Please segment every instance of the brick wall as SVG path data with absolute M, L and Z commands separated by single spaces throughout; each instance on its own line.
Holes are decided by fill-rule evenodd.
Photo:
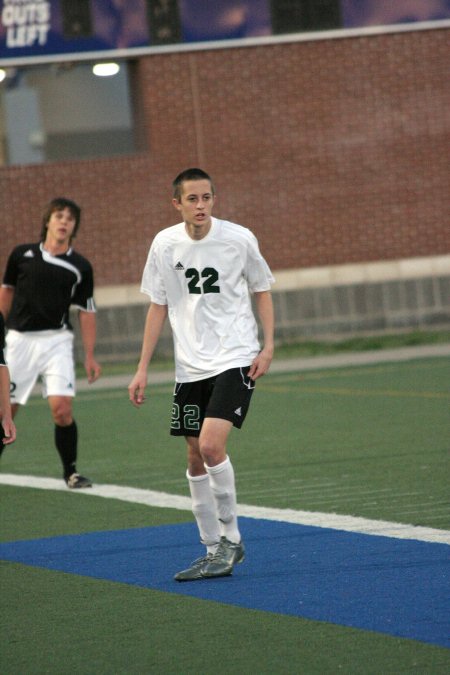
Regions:
M 450 91 L 448 81 L 448 29 L 365 37 L 150 56 L 140 59 L 134 66 L 134 90 L 140 123 L 139 137 L 143 150 L 138 154 L 116 158 L 0 168 L 0 269 L 13 245 L 38 238 L 42 205 L 55 195 L 67 195 L 83 206 L 83 221 L 76 247 L 94 262 L 97 286 L 139 283 L 150 240 L 157 230 L 178 220 L 171 204 L 170 181 L 188 165 L 202 165 L 216 180 L 219 199 L 215 214 L 250 227 L 258 235 L 263 253 L 274 270 L 440 255 L 450 252 L 448 166 Z

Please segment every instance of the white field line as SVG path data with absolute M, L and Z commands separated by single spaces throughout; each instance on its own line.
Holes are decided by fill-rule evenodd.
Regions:
M 264 519 L 372 535 L 429 542 L 446 544 L 450 545 L 450 531 L 391 522 L 373 520 L 357 517 L 336 514 L 272 508 L 238 504 L 238 515 L 256 519 Z M 91 488 L 81 491 L 82 495 L 87 495 L 113 499 L 150 506 L 164 508 L 171 508 L 184 511 L 191 511 L 191 499 L 187 497 L 137 488 L 113 485 L 96 485 Z M 67 487 L 62 480 L 49 478 L 11 474 L 0 474 L 0 484 L 11 486 L 50 490 L 67 491 Z M 73 495 L 79 491 L 71 491 Z

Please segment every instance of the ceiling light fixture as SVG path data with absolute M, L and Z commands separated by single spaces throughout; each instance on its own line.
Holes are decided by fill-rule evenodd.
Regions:
M 102 77 L 106 77 L 115 75 L 119 72 L 120 68 L 119 64 L 115 63 L 98 63 L 93 66 L 92 72 L 97 76 Z

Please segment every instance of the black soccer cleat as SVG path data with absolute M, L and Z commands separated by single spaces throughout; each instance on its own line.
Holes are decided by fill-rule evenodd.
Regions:
M 66 484 L 69 489 L 79 489 L 92 487 L 92 481 L 89 479 L 77 473 L 72 473 L 69 477 L 65 479 Z

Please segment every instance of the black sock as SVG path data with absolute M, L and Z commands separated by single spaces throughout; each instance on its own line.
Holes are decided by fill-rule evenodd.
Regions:
M 77 434 L 77 426 L 74 420 L 71 425 L 62 427 L 64 426 L 55 425 L 55 432 L 54 434 L 55 444 L 61 459 L 63 466 L 65 480 L 72 474 L 76 472 L 77 446 L 78 435 Z

